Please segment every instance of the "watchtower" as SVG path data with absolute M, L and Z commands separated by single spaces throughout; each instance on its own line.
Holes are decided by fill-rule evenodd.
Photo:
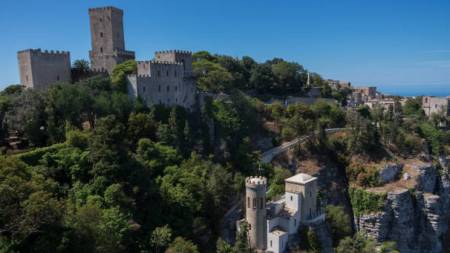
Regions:
M 71 78 L 70 53 L 66 51 L 52 51 L 37 49 L 28 49 L 17 52 L 19 66 L 20 78 L 21 84 L 27 88 L 42 89 L 46 89 L 52 84 L 58 82 L 70 82 Z
M 301 173 L 296 175 L 289 178 L 285 179 L 286 204 L 288 208 L 300 211 L 300 219 L 303 221 L 309 220 L 315 218 L 317 214 L 317 178 L 303 173 Z
M 249 225 L 249 229 L 248 233 L 251 247 L 258 250 L 262 250 L 266 249 L 267 243 L 267 230 L 266 197 L 267 179 L 264 177 L 246 177 L 246 220 Z
M 99 71 L 105 71 L 111 73 L 115 66 L 121 62 L 135 58 L 134 52 L 125 50 L 125 44 L 123 24 L 123 10 L 110 6 L 108 7 L 93 8 L 89 9 L 91 36 L 91 42 L 92 50 L 90 51 L 91 69 Z
M 178 50 L 168 50 L 164 51 L 160 51 L 156 52 L 155 53 L 156 60 L 161 61 L 174 62 L 178 62 L 183 64 L 184 76 L 186 78 L 191 78 L 192 76 L 192 54 L 190 51 Z

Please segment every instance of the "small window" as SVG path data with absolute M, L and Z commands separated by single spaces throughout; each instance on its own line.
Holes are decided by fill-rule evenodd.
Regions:
M 104 48 L 100 47 L 100 52 L 103 53 L 103 49 Z
M 176 78 L 177 76 L 177 72 L 175 70 L 174 75 Z
M 291 194 L 290 199 L 292 202 L 293 200 L 293 196 Z
M 251 204 L 250 203 L 250 197 L 247 197 L 247 206 L 249 209 Z
M 146 87 L 144 85 L 143 89 L 144 93 L 146 91 Z
M 100 32 L 100 37 L 103 38 L 103 34 L 104 33 Z
M 262 196 L 260 199 L 260 209 L 263 209 L 264 207 L 264 202 Z
M 174 87 L 176 92 L 178 87 L 176 86 L 175 86 Z
M 103 22 L 103 19 L 101 18 L 98 20 L 101 22 Z
M 166 76 L 169 76 L 169 71 L 167 69 L 166 74 Z
M 60 80 L 60 76 L 58 75 L 57 74 L 56 80 L 59 81 Z
M 272 240 L 270 240 L 270 247 L 272 247 Z
M 159 78 L 161 75 L 161 73 L 158 69 L 157 74 Z
M 158 88 L 158 92 L 161 92 L 161 85 L 159 85 Z
M 26 81 L 30 80 L 29 79 L 27 74 L 25 78 L 26 78 Z
M 170 86 L 167 86 L 167 92 L 171 91 L 170 90 Z
M 257 199 L 255 198 L 253 198 L 253 209 L 256 209 L 257 205 Z
M 170 103 L 170 99 L 168 99 L 168 103 Z

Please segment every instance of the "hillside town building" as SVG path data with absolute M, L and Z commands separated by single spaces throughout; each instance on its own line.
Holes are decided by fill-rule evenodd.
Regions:
M 450 98 L 448 97 L 442 97 L 424 96 L 422 99 L 422 108 L 427 116 L 431 116 L 433 114 L 443 114 L 446 116 L 450 116 L 450 104 L 449 102 Z
M 298 231 L 301 225 L 307 225 L 313 222 L 324 220 L 325 215 L 320 212 L 320 208 L 317 204 L 317 196 L 318 192 L 317 185 L 317 178 L 311 176 L 306 174 L 300 173 L 285 180 L 285 193 L 279 200 L 266 203 L 267 179 L 264 177 L 250 177 L 246 178 L 245 219 L 238 222 L 238 228 L 243 221 L 248 222 L 248 233 L 250 245 L 252 248 L 262 252 L 281 253 L 286 251 L 291 243 L 297 240 L 298 235 Z

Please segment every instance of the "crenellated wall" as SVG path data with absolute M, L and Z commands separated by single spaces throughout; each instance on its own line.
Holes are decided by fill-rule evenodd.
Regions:
M 57 82 L 70 82 L 71 76 L 70 53 L 66 51 L 59 51 L 35 49 L 28 49 L 17 52 L 18 58 L 20 77 L 21 84 L 28 88 L 41 89 L 45 89 Z

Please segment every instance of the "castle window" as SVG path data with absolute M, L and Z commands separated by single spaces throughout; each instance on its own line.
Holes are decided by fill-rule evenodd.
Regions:
M 247 197 L 247 207 L 250 208 L 250 197 Z
M 100 52 L 103 53 L 103 49 L 104 48 L 100 47 Z
M 57 74 L 56 80 L 59 81 L 60 80 L 60 76 L 58 75 Z
M 104 33 L 100 32 L 100 37 L 103 38 L 103 34 Z
M 159 78 L 161 75 L 161 73 L 158 69 L 157 74 Z
M 175 90 L 176 92 L 177 90 L 177 86 L 174 86 Z
M 146 87 L 143 87 L 143 91 L 145 92 L 146 91 Z
M 293 196 L 291 194 L 290 199 L 292 202 L 293 200 Z
M 166 71 L 166 76 L 169 76 L 169 71 Z
M 168 103 L 170 103 L 170 99 L 168 99 Z
M 177 76 L 177 72 L 175 70 L 174 75 L 176 78 Z
M 264 202 L 262 196 L 260 199 L 260 209 L 263 209 L 264 207 Z
M 253 209 L 256 209 L 257 205 L 257 199 L 255 198 L 253 198 Z
M 171 91 L 170 90 L 170 86 L 167 86 L 167 92 Z
M 99 21 L 102 22 L 103 20 L 104 19 L 100 18 Z
M 270 240 L 270 247 L 272 247 L 272 240 Z
M 159 85 L 158 88 L 158 92 L 161 92 L 161 85 Z

